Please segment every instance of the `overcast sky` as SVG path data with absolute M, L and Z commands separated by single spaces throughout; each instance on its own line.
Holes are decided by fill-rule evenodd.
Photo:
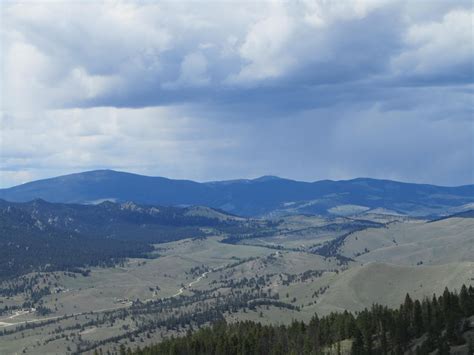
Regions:
M 474 184 L 473 10 L 471 1 L 399 1 L 381 0 L 301 1 L 236 1 L 152 1 L 1 1 L 1 98 L 0 186 L 5 187 L 40 178 L 87 170 L 107 168 L 167 177 L 192 179 L 200 181 L 255 177 L 268 174 L 307 181 L 369 177 L 449 185 Z

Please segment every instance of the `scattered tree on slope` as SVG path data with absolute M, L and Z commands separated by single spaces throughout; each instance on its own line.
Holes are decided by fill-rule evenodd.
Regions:
M 186 336 L 168 339 L 159 344 L 136 350 L 133 355 L 150 355 L 165 354 L 169 355 L 190 354 L 322 354 L 331 346 L 339 344 L 343 340 L 352 339 L 352 354 L 362 355 L 371 354 L 402 354 L 409 350 L 415 350 L 416 354 L 428 354 L 436 350 L 441 354 L 448 354 L 450 346 L 463 344 L 467 341 L 461 335 L 470 327 L 465 318 L 474 315 L 474 288 L 463 286 L 459 294 L 446 289 L 441 296 L 414 302 L 408 294 L 403 304 L 397 309 L 391 309 L 377 304 L 355 315 L 348 312 L 334 313 L 319 319 L 316 314 L 308 324 L 295 321 L 288 326 L 278 325 L 265 325 L 249 321 L 228 324 L 224 321 L 217 322 L 211 327 L 201 329 L 194 333 L 189 332 Z M 415 349 L 411 349 L 416 339 L 421 340 Z M 125 354 L 129 351 L 122 348 L 121 352 Z

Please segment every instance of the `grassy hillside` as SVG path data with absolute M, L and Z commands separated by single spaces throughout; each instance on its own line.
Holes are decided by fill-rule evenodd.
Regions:
M 408 265 L 427 264 L 433 265 L 461 261 L 474 260 L 474 217 L 459 217 L 455 216 L 432 222 L 420 221 L 414 221 L 403 223 L 392 223 L 381 229 L 367 229 L 353 234 L 346 238 L 339 250 L 341 254 L 364 262 L 377 261 Z
M 322 315 L 332 311 L 341 311 L 345 310 L 360 311 L 374 303 L 391 306 L 395 306 L 402 302 L 407 292 L 416 298 L 430 297 L 435 293 L 440 294 L 446 286 L 451 289 L 459 289 L 462 284 L 470 285 L 474 277 L 474 262 L 464 262 L 433 266 L 401 266 L 382 263 L 370 263 L 352 268 L 343 273 L 332 283 L 314 308 Z

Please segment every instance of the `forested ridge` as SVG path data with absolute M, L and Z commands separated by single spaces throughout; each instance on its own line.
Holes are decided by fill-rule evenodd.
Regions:
M 185 208 L 154 206 L 143 206 L 130 203 L 119 204 L 106 202 L 96 205 L 57 204 L 39 200 L 23 203 L 16 203 L 0 200 L 0 281 L 12 278 L 36 271 L 74 271 L 84 267 L 95 266 L 111 266 L 131 257 L 147 257 L 154 249 L 152 244 L 172 241 L 192 237 L 204 237 L 203 227 L 224 230 L 239 231 L 243 229 L 242 223 L 235 221 L 230 217 L 226 221 L 215 218 L 222 212 L 209 209 L 209 216 L 192 215 L 192 208 Z
M 18 209 L 11 208 L 9 209 L 0 209 L 0 281 L 12 278 L 35 271 L 51 271 L 62 270 L 77 271 L 79 267 L 103 265 L 110 266 L 126 257 L 141 256 L 154 249 L 143 243 L 134 243 L 116 240 L 108 240 L 104 238 L 96 238 L 80 234 L 73 230 L 65 231 L 46 224 L 41 224 L 30 215 Z
M 134 351 L 121 347 L 121 354 L 147 355 L 216 354 L 325 354 L 330 348 L 337 353 L 341 353 L 341 340 L 351 340 L 351 354 L 403 354 L 407 352 L 417 354 L 429 354 L 434 351 L 441 355 L 450 354 L 450 347 L 465 344 L 471 355 L 473 348 L 472 338 L 467 340 L 465 334 L 472 326 L 468 318 L 474 315 L 474 288 L 463 286 L 459 293 L 446 289 L 442 295 L 415 301 L 407 294 L 404 302 L 399 308 L 393 309 L 379 305 L 355 314 L 347 312 L 330 314 L 321 318 L 315 315 L 308 324 L 295 321 L 289 325 L 263 325 L 259 323 L 248 321 L 229 324 L 224 321 L 217 322 L 211 327 L 203 328 L 193 333 L 189 332 L 186 336 L 166 340 L 158 344 Z

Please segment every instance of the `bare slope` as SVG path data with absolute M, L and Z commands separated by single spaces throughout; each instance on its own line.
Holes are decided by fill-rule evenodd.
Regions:
M 387 228 L 367 229 L 350 235 L 340 249 L 341 254 L 364 262 L 377 261 L 406 265 L 427 264 L 431 265 L 462 261 L 474 261 L 474 218 L 464 218 L 452 217 L 433 222 L 414 221 L 402 223 L 394 223 L 387 226 Z
M 464 284 L 468 285 L 474 283 L 474 262 L 463 262 L 432 266 L 400 266 L 381 263 L 369 263 L 362 266 L 352 268 L 341 274 L 318 301 L 315 309 L 322 314 L 332 311 L 343 310 L 359 311 L 376 303 L 391 306 L 396 306 L 402 302 L 407 292 L 415 299 L 426 297 L 431 297 L 434 293 L 441 294 L 446 286 L 450 289 L 458 289 Z

